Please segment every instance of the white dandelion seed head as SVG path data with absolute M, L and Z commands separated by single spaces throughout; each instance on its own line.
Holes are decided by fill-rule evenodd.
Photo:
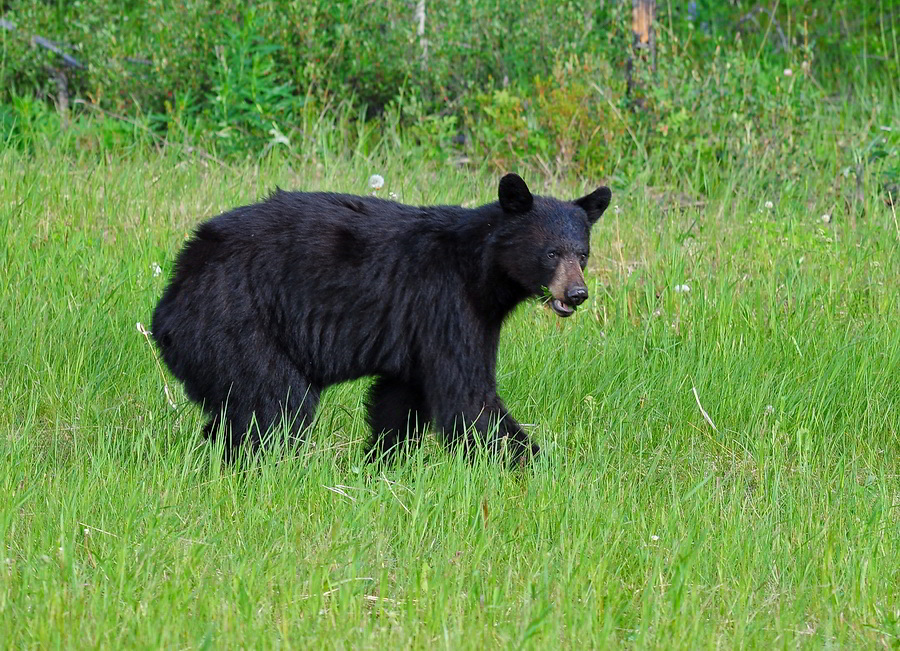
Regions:
M 832 219 L 831 215 L 826 213 L 821 216 L 821 220 L 822 222 L 827 224 L 831 223 Z
M 369 178 L 368 183 L 371 188 L 376 191 L 380 189 L 384 186 L 384 178 L 380 175 L 374 174 Z
M 765 208 L 769 210 L 773 209 L 774 205 L 772 201 L 766 201 L 764 205 L 765 205 Z

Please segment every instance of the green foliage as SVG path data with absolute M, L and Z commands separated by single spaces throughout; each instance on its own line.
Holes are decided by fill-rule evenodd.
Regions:
M 757 156 L 761 147 L 775 146 L 783 153 L 790 153 L 807 130 L 818 105 L 825 101 L 824 92 L 807 73 L 807 67 L 801 63 L 794 68 L 774 69 L 744 55 L 738 49 L 729 47 L 719 38 L 719 43 L 701 71 L 692 65 L 689 57 L 679 54 L 677 45 L 663 40 L 660 45 L 660 77 L 664 82 L 656 85 L 646 70 L 641 77 L 647 102 L 641 116 L 652 133 L 652 140 L 669 151 L 673 158 L 699 159 L 706 161 L 727 159 L 744 160 Z
M 212 87 L 207 103 L 210 108 L 207 118 L 216 126 L 216 138 L 232 139 L 236 130 L 244 136 L 243 140 L 255 145 L 269 133 L 276 137 L 293 118 L 292 111 L 298 105 L 294 98 L 290 82 L 280 83 L 274 57 L 280 48 L 276 45 L 267 44 L 257 32 L 256 13 L 251 9 L 245 14 L 242 26 L 232 23 L 226 24 L 226 46 L 217 46 L 216 53 L 218 65 L 214 72 Z
M 616 106 L 622 104 L 623 82 L 605 91 L 598 85 L 598 81 L 612 78 L 609 65 L 592 57 L 572 57 L 558 61 L 547 76 L 535 76 L 530 88 L 519 85 L 476 95 L 472 110 L 466 112 L 466 126 L 473 139 L 473 152 L 501 169 L 514 169 L 525 161 L 562 176 L 575 172 L 589 177 L 602 178 L 612 171 L 623 153 L 619 141 L 624 135 L 624 122 Z
M 597 177 L 635 173 L 654 149 L 665 149 L 667 164 L 741 164 L 774 150 L 783 156 L 805 146 L 816 109 L 842 95 L 883 94 L 889 104 L 897 92 L 900 16 L 892 6 L 854 1 L 757 4 L 709 2 L 658 4 L 656 71 L 640 56 L 631 75 L 637 83 L 626 98 L 625 64 L 631 40 L 629 4 L 546 0 L 426 2 L 425 33 L 418 35 L 413 4 L 406 0 L 323 2 L 199 2 L 110 2 L 46 3 L 35 0 L 10 0 L 3 16 L 17 31 L 1 31 L 0 104 L 5 106 L 0 124 L 16 146 L 27 147 L 37 131 L 23 97 L 33 97 L 55 106 L 59 71 L 66 75 L 71 116 L 41 121 L 44 130 L 77 124 L 89 110 L 96 126 L 97 108 L 126 119 L 119 131 L 136 134 L 142 143 L 196 145 L 221 157 L 239 157 L 280 148 L 302 153 L 319 121 L 349 123 L 339 136 L 363 152 L 403 141 L 412 154 L 440 163 L 490 163 L 500 169 L 537 169 L 543 173 Z M 83 69 L 65 68 L 59 56 L 29 43 L 33 33 L 49 37 L 87 66 Z M 872 152 L 892 184 L 894 144 Z

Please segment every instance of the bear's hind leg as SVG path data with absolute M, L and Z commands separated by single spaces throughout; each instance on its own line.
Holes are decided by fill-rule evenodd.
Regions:
M 223 454 L 224 461 L 228 464 L 235 463 L 244 435 L 239 432 L 246 431 L 246 425 L 241 431 L 240 426 L 236 426 L 232 420 L 230 410 L 220 410 L 219 412 L 211 416 L 203 428 L 203 435 L 206 440 L 212 443 L 216 441 L 220 435 L 224 437 Z M 243 422 L 247 422 L 245 418 Z
M 424 399 L 420 391 L 409 383 L 390 377 L 380 377 L 370 389 L 367 402 L 368 406 L 368 421 L 372 432 L 367 451 L 367 462 L 391 459 L 407 440 L 418 445 L 425 427 L 431 418 Z
M 227 461 L 237 459 L 239 449 L 247 442 L 254 452 L 286 432 L 289 447 L 302 440 L 302 431 L 312 423 L 321 393 L 317 386 L 311 385 L 287 357 L 272 349 L 267 356 L 260 355 L 258 348 L 256 357 L 245 357 L 246 362 L 240 369 L 240 382 L 232 382 L 226 399 L 217 405 L 206 405 L 211 418 L 204 428 L 204 433 L 208 439 L 216 439 L 221 429 L 224 440 L 224 455 Z
M 247 406 L 243 405 L 238 401 L 225 401 L 214 407 L 204 403 L 206 413 L 210 416 L 202 431 L 204 438 L 211 443 L 215 443 L 221 436 L 224 440 L 223 449 L 223 456 L 226 462 L 230 463 L 236 460 L 238 452 L 244 440 L 251 421 L 252 414 Z
M 255 430 L 251 429 L 254 446 L 266 446 L 285 435 L 285 446 L 292 447 L 303 442 L 303 431 L 312 424 L 320 395 L 319 389 L 309 384 L 297 371 L 293 370 L 291 377 L 276 383 L 267 382 L 259 391 L 255 409 Z

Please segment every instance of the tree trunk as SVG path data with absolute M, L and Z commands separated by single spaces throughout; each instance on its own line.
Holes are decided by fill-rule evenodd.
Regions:
M 418 0 L 416 5 L 414 17 L 416 25 L 416 32 L 422 51 L 421 58 L 422 66 L 424 69 L 427 65 L 428 51 L 428 43 L 425 34 L 426 8 L 426 4 L 425 0 Z
M 645 61 L 649 58 L 651 63 L 651 70 L 656 73 L 656 48 L 654 24 L 656 4 L 655 0 L 632 0 L 632 49 L 626 67 L 627 94 L 630 98 L 635 87 L 634 72 L 634 59 Z

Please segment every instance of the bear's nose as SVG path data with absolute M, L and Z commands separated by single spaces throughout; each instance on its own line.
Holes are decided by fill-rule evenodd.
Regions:
M 571 304 L 577 306 L 583 303 L 588 297 L 588 291 L 586 287 L 582 286 L 571 288 L 566 292 L 566 299 Z

